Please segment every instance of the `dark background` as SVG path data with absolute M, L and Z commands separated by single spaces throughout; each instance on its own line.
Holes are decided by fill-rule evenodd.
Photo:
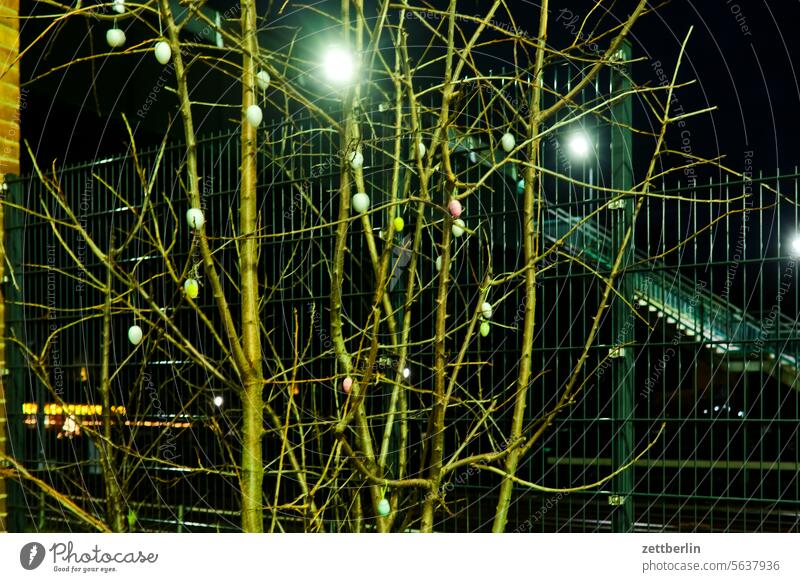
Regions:
M 701 2 L 675 0 L 655 9 L 638 23 L 633 32 L 634 54 L 645 59 L 635 67 L 634 75 L 640 82 L 658 82 L 651 63 L 659 60 L 669 72 L 675 62 L 681 42 L 690 27 L 694 27 L 680 77 L 683 81 L 696 80 L 696 84 L 680 91 L 680 103 L 686 111 L 711 106 L 719 108 L 714 113 L 690 120 L 693 152 L 709 156 L 726 155 L 731 166 L 741 167 L 745 150 L 752 148 L 755 168 L 771 175 L 779 167 L 783 172 L 793 170 L 797 162 L 798 105 L 799 87 L 792 59 L 798 52 L 795 24 L 800 13 L 796 1 L 769 2 L 764 0 L 705 0 Z M 164 71 L 153 57 L 147 41 L 139 53 L 95 60 L 57 72 L 26 86 L 22 121 L 24 137 L 44 163 L 86 161 L 125 151 L 127 139 L 120 113 L 127 113 L 140 146 L 158 143 L 164 131 L 176 114 L 175 96 L 162 89 L 154 109 L 142 120 L 135 115 Z M 72 20 L 27 52 L 22 63 L 23 79 L 29 81 L 72 58 L 107 50 L 104 37 L 110 21 L 90 18 Z M 290 6 L 281 16 L 276 13 L 281 3 L 259 1 L 259 14 L 266 16 L 260 42 L 263 47 L 279 49 L 298 31 L 297 53 L 301 59 L 318 59 L 320 42 L 336 36 L 335 24 L 305 10 L 293 12 Z M 195 67 L 192 82 L 197 100 L 237 104 L 241 93 L 233 81 L 202 67 Z M 561 49 L 570 43 L 567 12 L 583 17 L 593 1 L 552 3 L 549 44 Z M 199 105 L 195 111 L 200 134 L 232 129 L 239 113 L 236 109 L 211 110 Z M 604 30 L 622 19 L 636 4 L 631 0 L 605 2 L 592 21 Z M 518 28 L 532 34 L 537 28 L 538 3 L 519 0 L 509 3 Z M 140 23 L 125 18 L 120 25 L 127 30 L 126 49 L 157 35 Z M 495 46 L 479 57 L 487 68 L 513 65 L 510 47 Z M 21 47 L 29 46 L 47 22 L 31 19 L 22 23 Z M 460 1 L 459 8 L 468 14 L 485 13 L 486 2 Z M 23 2 L 21 10 L 40 15 L 51 9 L 31 2 Z M 213 0 L 207 4 L 223 12 L 236 3 L 232 0 Z M 338 2 L 322 2 L 314 5 L 338 13 Z M 30 170 L 29 158 L 23 147 L 23 171 Z M 501 10 L 495 18 L 499 24 L 511 20 Z M 171 74 L 166 74 L 167 85 L 175 85 Z M 440 0 L 429 5 L 443 7 L 448 3 Z M 304 81 L 313 84 L 313 70 Z

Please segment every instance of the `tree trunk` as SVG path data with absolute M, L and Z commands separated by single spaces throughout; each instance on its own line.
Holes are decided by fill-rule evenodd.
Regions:
M 249 369 L 243 371 L 244 382 L 243 407 L 244 412 L 242 466 L 242 527 L 245 532 L 263 532 L 262 500 L 264 471 L 262 453 L 263 421 L 263 386 L 262 355 L 259 319 L 258 242 L 257 238 L 258 212 L 256 195 L 257 169 L 256 165 L 257 129 L 249 124 L 244 113 L 250 105 L 257 104 L 257 95 L 255 87 L 256 65 L 254 58 L 258 50 L 256 35 L 256 12 L 254 0 L 241 0 L 241 23 L 244 45 L 242 80 L 242 158 L 240 196 L 240 277 L 242 333 L 243 349 Z

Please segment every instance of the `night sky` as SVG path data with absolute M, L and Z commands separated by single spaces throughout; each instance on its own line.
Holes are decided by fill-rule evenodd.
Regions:
M 681 42 L 690 27 L 694 26 L 680 80 L 696 80 L 697 85 L 681 90 L 679 100 L 685 111 L 710 106 L 719 107 L 714 113 L 691 120 L 692 152 L 708 156 L 725 155 L 732 167 L 741 167 L 746 149 L 753 151 L 754 168 L 773 175 L 777 166 L 783 171 L 793 170 L 797 162 L 800 89 L 792 58 L 800 53 L 795 25 L 800 11 L 798 1 L 769 2 L 764 0 L 707 0 L 700 2 L 675 0 L 659 7 L 640 21 L 633 32 L 634 54 L 645 58 L 633 71 L 639 82 L 657 84 L 656 61 L 671 73 Z M 46 160 L 81 161 L 125 151 L 126 135 L 118 113 L 125 111 L 132 119 L 160 72 L 149 52 L 96 63 L 95 70 L 84 64 L 29 86 L 23 116 L 23 135 Z M 23 60 L 23 79 L 29 79 L 45 71 L 47 67 L 63 63 L 69 54 L 84 55 L 100 48 L 106 49 L 103 37 L 108 22 L 91 21 L 68 24 L 50 43 L 30 52 Z M 279 46 L 291 27 L 301 27 L 301 36 L 313 50 L 314 40 L 333 33 L 328 22 L 290 11 L 268 23 L 272 28 L 260 38 L 263 46 Z M 593 2 L 552 2 L 550 45 L 557 47 L 567 46 L 575 17 L 582 17 Z M 167 95 L 160 104 L 168 111 L 159 120 L 151 119 L 136 130 L 142 145 L 157 143 L 175 100 Z M 510 3 L 518 28 L 533 33 L 537 28 L 538 3 L 518 0 Z M 203 97 L 236 100 L 238 89 L 210 74 L 201 81 Z M 635 6 L 634 0 L 619 0 L 602 4 L 600 30 L 615 24 Z M 232 127 L 230 111 L 210 113 L 201 127 L 213 132 Z M 478 57 L 486 67 L 511 66 L 510 52 L 499 49 Z M 21 46 L 26 46 L 41 29 L 42 21 L 29 21 L 23 25 Z M 459 8 L 470 15 L 486 9 L 486 0 L 463 0 Z M 275 12 L 280 3 L 259 2 L 260 13 Z M 208 3 L 222 11 L 234 3 L 230 0 L 218 0 Z M 323 2 L 316 5 L 336 8 L 339 2 Z M 446 0 L 438 0 L 430 6 L 446 7 Z M 96 97 L 91 91 L 92 76 L 98 89 Z M 497 21 L 503 23 L 508 17 L 498 12 Z M 137 38 L 136 30 L 129 31 L 130 42 Z M 31 167 L 23 153 L 23 170 Z

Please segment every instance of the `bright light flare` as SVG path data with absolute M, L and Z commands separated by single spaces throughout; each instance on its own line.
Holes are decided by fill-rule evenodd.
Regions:
M 335 46 L 330 48 L 324 53 L 322 67 L 325 78 L 332 83 L 340 85 L 346 84 L 350 82 L 354 79 L 356 71 L 356 61 L 354 55 L 347 49 Z
M 792 240 L 790 244 L 791 248 L 792 254 L 796 256 L 800 256 L 800 234 L 797 234 Z
M 579 132 L 571 135 L 568 139 L 567 145 L 570 152 L 574 157 L 582 159 L 587 158 L 591 151 L 591 144 L 588 137 L 585 133 Z

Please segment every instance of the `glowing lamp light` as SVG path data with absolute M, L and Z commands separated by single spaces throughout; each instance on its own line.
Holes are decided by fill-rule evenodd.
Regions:
M 253 104 L 249 106 L 246 111 L 246 118 L 248 123 L 251 127 L 256 128 L 261 124 L 263 117 L 263 113 L 261 109 L 258 105 Z
M 349 51 L 341 47 L 334 46 L 329 48 L 324 55 L 323 60 L 323 72 L 325 77 L 329 82 L 339 85 L 346 84 L 353 80 L 356 70 L 356 63 L 353 54 Z
M 800 256 L 800 234 L 799 234 L 795 236 L 795 237 L 791 242 L 791 248 L 792 254 L 796 256 Z
M 223 397 L 219 396 L 215 396 L 213 400 L 215 406 L 220 407 L 223 405 L 224 401 Z
M 579 132 L 571 135 L 568 140 L 568 148 L 572 155 L 578 158 L 586 158 L 589 154 L 591 150 L 591 144 L 586 134 Z
M 126 40 L 126 36 L 123 30 L 118 28 L 110 28 L 106 33 L 106 40 L 108 45 L 113 48 L 117 48 L 123 46 Z
M 491 327 L 488 321 L 483 321 L 480 326 L 479 330 L 482 337 L 486 337 L 490 334 Z
M 265 91 L 269 86 L 271 79 L 269 73 L 263 70 L 259 70 L 256 75 L 256 82 L 260 90 Z
M 391 511 L 391 507 L 389 502 L 386 498 L 382 498 L 378 505 L 378 512 L 383 518 L 389 515 Z
M 128 338 L 131 344 L 135 345 L 139 345 L 141 343 L 143 336 L 143 331 L 141 327 L 137 325 L 134 325 L 129 328 L 128 333 Z
M 488 302 L 483 302 L 481 306 L 481 312 L 484 318 L 487 319 L 491 319 L 493 312 L 492 305 Z
M 360 214 L 365 212 L 369 209 L 370 201 L 367 193 L 359 192 L 354 195 L 352 199 L 352 204 L 353 208 L 356 212 Z
M 454 221 L 454 222 L 451 228 L 453 236 L 457 238 L 461 237 L 465 231 L 465 223 L 462 219 L 458 219 Z
M 166 65 L 170 61 L 172 52 L 170 46 L 168 42 L 162 40 L 156 43 L 154 47 L 154 54 L 157 61 L 162 65 Z
M 455 199 L 451 199 L 448 205 L 448 209 L 454 218 L 459 218 L 463 211 L 463 208 L 459 200 Z

